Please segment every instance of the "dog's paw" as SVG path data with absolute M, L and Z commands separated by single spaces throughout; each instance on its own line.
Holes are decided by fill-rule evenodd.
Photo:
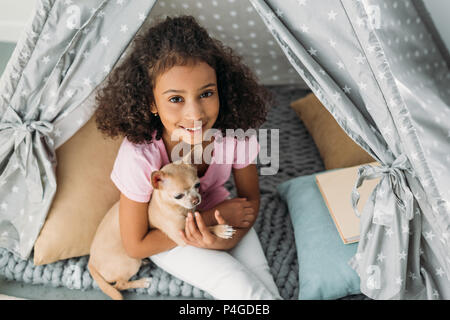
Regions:
M 237 231 L 231 226 L 227 225 L 217 225 L 212 227 L 212 232 L 217 236 L 221 238 L 228 239 L 232 238 L 233 234 Z

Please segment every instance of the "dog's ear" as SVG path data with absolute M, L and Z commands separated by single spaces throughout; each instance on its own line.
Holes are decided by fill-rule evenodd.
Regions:
M 153 188 L 155 189 L 159 189 L 161 188 L 165 178 L 166 178 L 166 174 L 162 171 L 153 171 L 151 175 L 151 183 Z

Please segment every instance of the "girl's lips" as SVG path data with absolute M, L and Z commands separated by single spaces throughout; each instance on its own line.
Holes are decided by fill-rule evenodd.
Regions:
M 194 130 L 189 130 L 184 127 L 180 125 L 180 127 L 192 135 L 201 131 L 204 130 L 204 129 L 206 125 L 206 122 L 200 129 Z

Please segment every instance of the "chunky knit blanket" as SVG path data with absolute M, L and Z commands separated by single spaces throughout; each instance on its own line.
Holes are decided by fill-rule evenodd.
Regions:
M 254 226 L 260 240 L 272 273 L 281 295 L 285 299 L 297 299 L 299 287 L 298 278 L 298 262 L 293 229 L 287 207 L 281 200 L 276 190 L 276 186 L 282 182 L 295 177 L 323 171 L 324 167 L 313 140 L 296 114 L 288 105 L 293 101 L 305 95 L 310 92 L 291 86 L 275 86 L 270 88 L 275 95 L 275 103 L 269 112 L 267 120 L 261 128 L 268 129 L 279 129 L 279 172 L 275 175 L 260 176 L 260 183 L 261 199 L 259 216 Z M 0 249 L 0 275 L 9 280 L 41 285 L 83 290 L 94 289 L 100 290 L 92 278 L 87 268 L 88 256 L 68 259 L 41 266 L 34 266 L 32 256 L 27 260 L 22 260 L 4 249 Z M 152 297 L 161 296 L 187 298 L 200 298 L 213 299 L 209 294 L 178 279 L 151 263 L 141 267 L 140 271 L 132 278 L 153 277 L 150 288 L 144 289 L 130 289 L 137 293 L 148 295 Z M 232 176 L 225 186 L 235 198 L 236 194 Z M 270 130 L 268 130 L 268 144 L 270 153 Z M 262 167 L 258 162 L 257 167 Z

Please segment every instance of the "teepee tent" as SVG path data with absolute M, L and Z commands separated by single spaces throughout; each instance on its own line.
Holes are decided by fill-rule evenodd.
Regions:
M 365 179 L 382 178 L 365 207 L 361 219 L 362 234 L 357 253 L 351 262 L 361 278 L 361 290 L 369 296 L 382 299 L 429 297 L 436 295 L 449 298 L 449 244 L 448 240 L 450 216 L 449 209 L 449 173 L 441 163 L 449 160 L 450 144 L 448 140 L 449 125 L 439 118 L 449 116 L 449 72 L 447 63 L 440 57 L 427 56 L 421 49 L 434 47 L 420 31 L 417 43 L 394 45 L 400 38 L 409 39 L 415 37 L 420 20 L 411 1 L 396 2 L 392 11 L 384 1 L 342 1 L 319 2 L 297 1 L 298 10 L 293 10 L 293 3 L 278 1 L 252 1 L 258 11 L 296 69 L 350 137 L 382 164 L 380 168 L 365 165 L 360 168 L 352 198 L 354 209 L 359 197 L 357 189 Z M 401 29 L 395 28 L 404 18 L 411 26 Z M 419 96 L 413 92 L 420 88 L 428 95 Z M 407 59 L 412 55 L 414 59 L 394 60 L 406 53 Z M 412 283 L 420 273 L 421 284 Z M 417 67 L 413 78 L 410 73 Z M 323 12 L 317 16 L 311 12 Z
M 418 1 L 347 0 L 295 1 L 270 0 L 228 1 L 135 1 L 121 0 L 69 1 L 42 0 L 37 3 L 36 13 L 19 42 L 0 81 L 0 235 L 0 246 L 24 259 L 28 258 L 44 222 L 56 190 L 55 168 L 57 163 L 54 151 L 79 130 L 93 114 L 95 107 L 89 100 L 126 51 L 134 36 L 151 22 L 152 14 L 193 14 L 200 23 L 210 23 L 212 32 L 221 40 L 254 52 L 253 63 L 268 66 L 260 60 L 279 59 L 279 52 L 283 52 L 295 72 L 284 73 L 288 82 L 307 85 L 350 137 L 380 163 L 379 167 L 361 165 L 351 200 L 355 209 L 359 198 L 358 187 L 367 179 L 382 178 L 361 213 L 361 237 L 356 255 L 350 261 L 361 280 L 361 292 L 374 299 L 413 298 L 450 298 L 450 174 L 447 168 L 450 162 L 449 123 L 443 119 L 450 117 L 450 74 L 445 57 L 449 55 L 439 50 L 417 10 Z M 258 14 L 269 31 L 278 45 L 264 55 L 257 42 L 262 29 L 250 34 L 249 39 L 231 38 L 225 31 L 242 28 L 239 23 L 223 25 L 216 23 L 222 15 L 239 16 L 244 10 Z M 279 79 L 261 66 L 260 74 L 275 82 Z M 10 191 L 14 189 L 27 190 L 22 193 Z

